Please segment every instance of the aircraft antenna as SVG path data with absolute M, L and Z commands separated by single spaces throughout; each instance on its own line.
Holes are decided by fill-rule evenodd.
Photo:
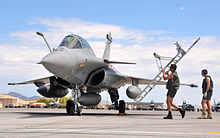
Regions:
M 50 52 L 52 52 L 51 48 L 50 47 L 43 34 L 44 33 L 38 32 L 36 32 L 37 35 L 42 36 L 45 42 L 48 47 Z

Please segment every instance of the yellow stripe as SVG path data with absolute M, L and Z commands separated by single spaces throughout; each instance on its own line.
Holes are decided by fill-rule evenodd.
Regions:
M 220 134 L 220 132 L 207 132 L 209 133 L 216 134 Z

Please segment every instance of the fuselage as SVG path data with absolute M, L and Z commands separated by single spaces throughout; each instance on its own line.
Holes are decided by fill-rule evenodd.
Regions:
M 124 83 L 117 84 L 118 81 L 121 81 L 119 77 L 117 77 L 118 72 L 111 67 L 100 58 L 97 58 L 94 53 L 92 49 L 86 41 L 82 38 L 76 35 L 68 35 L 63 40 L 58 48 L 44 57 L 41 61 L 41 62 L 45 68 L 56 76 L 61 78 L 72 84 L 78 84 L 96 88 L 100 89 L 106 87 L 117 87 L 119 88 Z M 109 83 L 108 80 L 112 80 L 114 82 Z M 110 77 L 111 79 L 108 78 Z

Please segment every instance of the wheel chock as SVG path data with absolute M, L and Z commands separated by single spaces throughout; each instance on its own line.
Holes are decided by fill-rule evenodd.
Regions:
M 126 113 L 120 113 L 117 115 L 121 116 L 126 115 Z

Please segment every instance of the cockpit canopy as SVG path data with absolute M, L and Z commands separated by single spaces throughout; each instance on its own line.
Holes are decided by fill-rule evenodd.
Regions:
M 62 41 L 59 46 L 59 47 L 63 46 L 68 48 L 71 49 L 85 49 L 89 51 L 90 53 L 94 55 L 94 53 L 92 49 L 86 40 L 81 37 L 77 35 L 72 34 L 67 36 L 62 40 Z

